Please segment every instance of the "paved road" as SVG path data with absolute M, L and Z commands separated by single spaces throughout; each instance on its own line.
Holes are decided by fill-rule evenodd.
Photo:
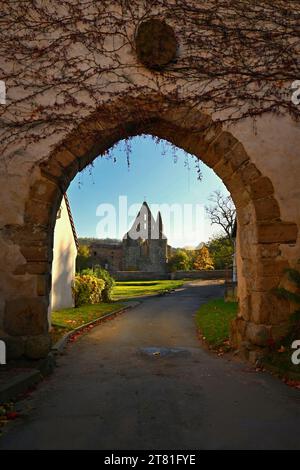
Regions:
M 222 293 L 222 286 L 197 283 L 167 296 L 149 299 L 133 310 L 96 328 L 68 347 L 67 354 L 60 358 L 58 367 L 53 375 L 41 384 L 30 399 L 26 399 L 23 405 L 29 410 L 27 418 L 19 422 L 0 439 L 0 449 L 223 449 L 300 448 L 300 391 L 289 388 L 268 374 L 254 372 L 245 364 L 218 358 L 202 350 L 196 336 L 193 316 L 199 304 Z M 154 354 L 159 348 L 163 348 L 160 355 Z

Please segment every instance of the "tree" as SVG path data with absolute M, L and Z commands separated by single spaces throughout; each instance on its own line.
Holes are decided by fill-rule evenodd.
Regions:
M 190 259 L 187 253 L 183 250 L 179 249 L 169 258 L 168 265 L 170 271 L 172 272 L 181 270 L 185 271 L 190 269 Z
M 210 195 L 209 200 L 212 204 L 205 207 L 206 212 L 210 220 L 212 225 L 215 224 L 222 228 L 226 235 L 229 240 L 232 240 L 232 233 L 234 225 L 236 218 L 236 210 L 234 204 L 230 195 L 226 196 L 222 194 L 220 190 L 216 190 Z
M 77 256 L 76 261 L 76 271 L 79 272 L 89 267 L 90 251 L 90 250 L 89 246 L 84 244 L 80 244 L 78 248 Z
M 233 258 L 234 248 L 232 241 L 226 236 L 221 235 L 217 235 L 209 240 L 207 244 L 210 254 L 212 258 L 215 269 L 223 269 L 232 267 L 233 262 Z
M 203 246 L 203 247 L 199 249 L 194 261 L 193 268 L 197 270 L 209 270 L 214 269 L 214 265 L 212 259 L 210 255 L 209 249 L 205 246 Z

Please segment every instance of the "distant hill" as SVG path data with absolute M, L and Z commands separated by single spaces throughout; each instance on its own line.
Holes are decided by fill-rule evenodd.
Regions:
M 204 242 L 200 242 L 197 246 L 192 246 L 188 245 L 183 247 L 183 249 L 191 251 L 198 250 L 204 246 L 205 244 Z
M 192 251 L 196 249 L 196 247 L 194 246 L 184 246 L 183 249 L 185 250 Z

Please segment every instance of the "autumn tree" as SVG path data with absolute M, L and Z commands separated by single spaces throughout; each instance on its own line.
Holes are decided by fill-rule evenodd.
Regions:
M 194 261 L 193 268 L 197 270 L 209 270 L 214 269 L 214 265 L 208 249 L 205 245 L 199 249 Z

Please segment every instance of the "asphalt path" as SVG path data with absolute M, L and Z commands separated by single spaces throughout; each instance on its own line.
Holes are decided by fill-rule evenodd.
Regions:
M 68 346 L 65 354 L 60 358 L 54 373 L 40 384 L 35 392 L 21 403 L 24 413 L 0 439 L 0 449 L 156 449 L 300 449 L 300 390 L 290 388 L 267 373 L 257 372 L 245 363 L 217 357 L 203 349 L 197 337 L 194 316 L 198 307 L 209 299 L 223 295 L 223 287 L 215 283 L 193 282 L 168 295 L 146 299 L 137 307 L 97 327 Z

